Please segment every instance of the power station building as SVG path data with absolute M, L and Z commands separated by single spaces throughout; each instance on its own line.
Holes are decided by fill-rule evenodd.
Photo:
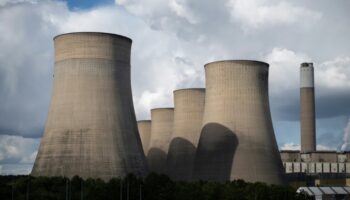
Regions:
M 205 100 L 205 88 L 190 88 L 186 89 L 174 90 L 174 118 L 173 131 L 170 139 L 170 143 L 167 158 L 167 174 L 174 180 L 191 180 L 196 151 L 201 131 Z
M 141 176 L 147 174 L 147 168 L 137 127 L 132 97 L 130 77 L 130 55 L 132 40 L 126 37 L 113 34 L 89 32 L 81 32 L 58 35 L 54 38 L 55 56 L 55 62 L 52 97 L 45 129 L 36 160 L 31 175 L 36 176 L 61 176 L 72 177 L 76 175 L 85 178 L 99 178 L 107 180 L 113 177 L 118 177 L 133 173 Z
M 150 143 L 148 148 L 148 152 L 146 153 L 149 170 L 160 174 L 166 174 L 167 170 L 166 169 L 166 164 L 169 145 L 169 141 L 173 130 L 174 114 L 174 108 L 156 108 L 151 110 L 151 121 L 152 119 L 151 128 L 151 136 Z
M 300 125 L 301 129 L 300 133 L 301 143 L 301 150 L 282 150 L 280 153 L 288 180 L 289 182 L 301 185 L 350 185 L 350 152 L 324 151 L 317 151 L 316 147 L 315 108 L 314 72 L 313 63 L 302 63 L 300 67 Z
M 284 172 L 275 137 L 270 112 L 268 90 L 268 75 L 269 65 L 263 62 L 246 60 L 230 60 L 213 62 L 205 65 L 206 88 L 205 105 L 203 117 L 202 129 L 196 154 L 193 176 L 195 179 L 225 181 L 227 180 L 242 179 L 249 182 L 263 182 L 277 184 L 284 184 Z

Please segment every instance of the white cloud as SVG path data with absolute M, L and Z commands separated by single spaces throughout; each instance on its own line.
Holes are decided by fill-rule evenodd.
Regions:
M 67 9 L 62 2 L 42 1 L 36 4 L 28 2 L 13 4 L 7 4 L 0 8 L 0 45 L 1 49 L 0 54 L 0 113 L 0 134 L 7 134 L 31 136 L 37 136 L 42 134 L 44 122 L 46 117 L 49 102 L 52 77 L 53 55 L 53 51 L 52 38 L 57 31 L 57 27 L 55 23 L 59 16 L 66 13 Z
M 300 144 L 292 143 L 292 142 L 290 143 L 286 143 L 281 146 L 280 145 L 280 150 L 299 150 L 300 152 Z M 316 147 L 316 148 L 318 151 L 331 150 L 336 150 L 336 149 L 325 145 L 319 144 Z
M 317 80 L 316 80 L 319 85 L 319 86 L 324 87 L 328 89 L 350 89 L 350 56 L 339 56 L 332 60 L 321 63 L 320 65 L 315 67 L 315 72 Z
M 227 4 L 231 9 L 231 15 L 234 20 L 241 21 L 245 28 L 258 28 L 262 26 L 278 25 L 283 24 L 287 24 L 299 22 L 303 22 L 305 20 L 316 20 L 321 18 L 321 14 L 315 11 L 310 10 L 302 7 L 297 7 L 286 1 L 266 0 L 229 0 Z
M 303 53 L 295 52 L 291 50 L 284 48 L 280 48 L 276 47 L 266 56 L 266 60 L 270 65 L 270 92 L 273 95 L 281 95 L 282 92 L 295 88 L 299 88 L 299 67 L 302 62 L 310 62 L 311 58 Z
M 182 24 L 186 24 L 190 25 L 199 23 L 199 19 L 194 13 L 189 6 L 191 2 L 188 0 L 171 0 L 167 1 L 159 0 L 141 0 L 143 1 L 137 0 L 115 0 L 116 4 L 124 6 L 129 12 L 137 16 L 142 16 L 148 24 L 150 24 L 152 28 L 157 29 L 162 29 L 175 26 Z
M 143 3 L 139 0 L 115 0 L 116 4 L 122 5 L 126 7 L 131 13 L 144 16 L 149 16 L 167 12 L 166 8 L 165 10 L 164 8 L 168 6 L 167 1 L 159 0 L 148 0 L 142 1 L 145 3 Z
M 20 161 L 20 163 L 28 164 L 29 162 L 29 164 L 34 163 L 37 155 L 38 151 L 35 151 L 31 153 L 31 154 L 23 156 Z
M 13 4 L 25 2 L 33 3 L 37 3 L 39 1 L 37 0 L 0 0 L 0 6 L 3 6 L 7 4 Z
M 278 95 L 282 92 L 294 88 L 299 88 L 299 73 L 300 64 L 304 62 L 313 62 L 313 59 L 305 53 L 298 52 L 288 49 L 284 48 L 274 47 L 263 59 L 267 61 L 270 65 L 270 92 L 273 94 Z M 317 88 L 322 92 L 332 90 L 342 90 L 345 92 L 350 89 L 350 56 L 340 56 L 331 60 L 327 60 L 323 62 L 314 62 L 315 76 L 315 83 Z
M 291 143 L 287 143 L 283 144 L 280 148 L 280 150 L 300 150 L 300 146 L 299 144 Z
M 177 16 L 184 18 L 191 24 L 197 24 L 198 22 L 198 18 L 192 14 L 194 13 L 186 6 L 187 1 L 185 0 L 171 0 L 173 1 L 169 1 L 169 7 L 175 12 Z
M 317 151 L 331 151 L 329 150 L 333 151 L 338 150 L 336 148 L 327 146 L 326 145 L 318 144 L 316 146 Z
M 0 164 L 0 175 L 26 175 L 30 174 L 31 171 L 33 166 L 32 164 Z
M 39 146 L 39 139 L 25 138 L 18 136 L 0 135 L 0 164 L 5 163 L 15 163 L 19 162 L 25 164 L 29 164 L 33 163 L 36 155 L 38 144 Z
M 286 143 L 281 146 L 280 145 L 280 150 L 299 150 L 300 152 L 300 146 L 299 144 L 295 144 L 291 142 L 292 143 Z

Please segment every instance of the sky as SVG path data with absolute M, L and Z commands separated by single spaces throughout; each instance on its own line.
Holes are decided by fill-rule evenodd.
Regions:
M 252 59 L 270 63 L 269 88 L 271 111 L 276 138 L 280 149 L 300 149 L 299 98 L 299 67 L 301 62 L 313 62 L 315 69 L 317 132 L 317 149 L 323 150 L 349 150 L 347 143 L 350 142 L 350 14 L 350 1 L 346 0 L 331 1 L 327 0 L 203 0 L 199 1 L 189 0 L 102 0 L 97 1 L 89 0 L 64 1 L 60 0 L 0 0 L 0 174 L 28 174 L 31 170 L 44 129 L 52 90 L 53 64 L 53 37 L 58 34 L 77 31 L 92 31 L 116 33 L 130 37 L 133 41 L 131 58 L 133 99 L 138 120 L 150 118 L 150 109 L 156 107 L 173 106 L 172 91 L 182 87 L 205 87 L 204 64 L 212 61 L 226 59 Z

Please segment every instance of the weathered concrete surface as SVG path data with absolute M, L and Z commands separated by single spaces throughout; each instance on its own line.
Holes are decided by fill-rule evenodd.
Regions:
M 205 105 L 202 130 L 196 154 L 195 165 L 193 172 L 193 176 L 197 179 L 226 181 L 224 180 L 243 179 L 249 182 L 254 182 L 258 181 L 276 184 L 284 184 L 284 172 L 275 137 L 270 114 L 268 91 L 268 64 L 258 61 L 236 60 L 230 61 L 221 61 L 210 63 L 205 65 L 206 80 L 206 90 Z
M 144 175 L 148 172 L 137 127 L 132 98 L 130 78 L 130 51 L 132 41 L 125 37 L 112 34 L 83 32 L 60 35 L 54 38 L 55 50 L 55 58 L 54 79 L 52 97 L 44 134 L 33 169 L 31 174 L 35 176 L 65 176 L 70 177 L 78 175 L 84 178 L 92 177 L 107 180 L 113 177 L 124 176 L 128 173 L 134 173 L 138 175 Z
M 173 132 L 170 141 L 169 149 L 167 157 L 167 165 L 168 175 L 174 180 L 189 180 L 191 179 L 194 162 L 195 154 L 201 130 L 204 109 L 205 95 L 205 88 L 189 88 L 187 89 L 182 89 L 174 91 L 174 121 Z
M 149 169 L 151 172 L 155 172 L 161 174 L 166 174 L 166 162 L 169 145 L 169 141 L 172 133 L 173 128 L 174 114 L 174 108 L 157 108 L 151 110 L 151 118 L 152 122 L 151 127 L 151 137 L 150 144 L 148 149 L 147 158 Z
M 301 131 L 301 152 L 304 153 L 316 151 L 316 133 L 315 110 L 315 105 L 314 82 L 314 69 L 312 63 L 302 63 L 300 69 L 300 117 L 301 127 L 300 125 Z
M 137 121 L 138 128 L 142 144 L 143 150 L 145 155 L 147 155 L 149 145 L 150 141 L 151 133 L 151 120 L 139 120 L 141 121 Z

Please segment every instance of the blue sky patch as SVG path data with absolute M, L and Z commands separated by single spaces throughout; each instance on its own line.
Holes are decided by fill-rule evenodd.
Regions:
M 67 0 L 67 3 L 70 10 L 81 9 L 89 9 L 98 6 L 105 5 L 114 4 L 114 0 Z

